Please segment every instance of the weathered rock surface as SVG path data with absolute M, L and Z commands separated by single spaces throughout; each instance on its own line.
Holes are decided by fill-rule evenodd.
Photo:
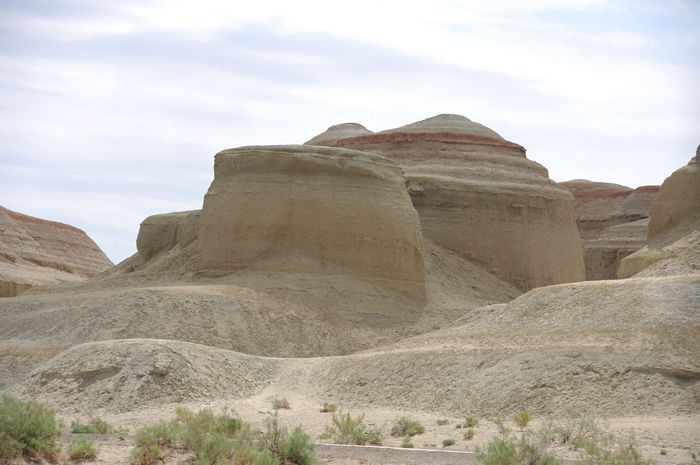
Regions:
M 618 270 L 618 277 L 625 278 L 632 276 L 666 276 L 670 274 L 682 274 L 697 273 L 700 266 L 700 171 L 698 165 L 698 154 L 687 165 L 674 172 L 662 185 L 658 196 L 652 204 L 649 223 L 648 245 L 623 259 Z
M 587 280 L 614 279 L 622 259 L 643 247 L 646 242 L 649 212 L 652 202 L 658 193 L 659 186 L 645 186 L 635 189 L 615 184 L 581 180 L 573 180 L 559 183 L 574 194 L 577 226 L 583 241 Z
M 374 133 L 358 123 L 341 123 L 343 124 L 334 125 L 330 127 L 324 132 L 304 143 L 304 145 L 328 145 L 327 143 L 340 139 L 351 137 L 373 134 Z
M 45 220 L 19 213 L 0 207 L 0 297 L 12 297 L 33 286 L 60 282 L 81 281 L 110 267 L 112 263 L 93 241 L 81 230 L 72 226 L 57 222 Z
M 584 275 L 581 245 L 574 221 L 572 197 L 567 191 L 550 180 L 544 167 L 526 158 L 524 147 L 506 140 L 488 128 L 458 115 L 441 115 L 409 125 L 382 132 L 343 138 L 314 138 L 315 143 L 382 154 L 394 159 L 404 170 L 411 199 L 419 215 L 424 237 L 481 265 L 498 276 L 524 290 L 543 285 L 582 280 Z
M 11 390 L 13 394 L 58 406 L 65 413 L 118 413 L 161 404 L 225 398 L 234 399 L 249 397 L 264 388 L 277 371 L 278 361 L 200 345 L 177 341 L 142 339 L 104 341 L 73 346 L 52 359 Z
M 700 231 L 700 145 L 694 156 L 687 165 L 675 171 L 670 177 L 665 180 L 657 197 L 651 207 L 651 219 L 649 225 L 648 243 L 654 247 L 662 247 L 672 243 L 694 231 Z
M 425 283 L 420 224 L 405 188 L 405 182 L 401 170 L 393 161 L 377 155 L 344 149 L 310 146 L 259 146 L 226 150 L 217 154 L 215 160 L 215 177 L 205 197 L 198 234 L 199 269 L 210 271 L 229 271 L 299 272 L 356 277 L 376 281 L 380 284 L 404 287 L 412 292 L 425 295 Z
M 141 223 L 136 243 L 140 258 L 145 261 L 159 253 L 171 251 L 174 247 L 184 248 L 196 240 L 200 210 L 153 215 L 147 218 Z

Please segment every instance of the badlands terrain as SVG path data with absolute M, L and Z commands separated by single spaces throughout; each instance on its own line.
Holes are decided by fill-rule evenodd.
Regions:
M 0 208 L 0 304 L 0 391 L 53 405 L 65 420 L 97 415 L 133 432 L 137 426 L 171 418 L 176 405 L 234 411 L 253 425 L 261 425 L 274 399 L 287 398 L 291 408 L 279 411 L 284 423 L 302 426 L 315 437 L 322 434 L 330 416 L 318 409 L 330 401 L 388 432 L 393 419 L 404 414 L 427 425 L 425 434 L 414 438 L 415 447 L 440 448 L 444 437 L 459 438 L 451 450 L 472 451 L 496 434 L 490 418 L 510 419 L 525 408 L 533 413 L 536 425 L 577 412 L 605 421 L 615 433 L 635 437 L 644 454 L 660 463 L 691 463 L 690 452 L 700 447 L 700 153 L 658 185 L 635 188 L 584 180 L 554 183 L 545 167 L 527 158 L 525 148 L 460 115 L 440 115 L 406 126 L 374 133 L 356 122 L 335 125 L 302 145 L 242 147 L 220 151 L 214 159 L 214 178 L 199 211 L 154 214 L 141 223 L 135 255 L 114 266 L 82 231 Z M 132 437 L 99 437 L 100 463 L 128 463 Z M 414 463 L 405 458 L 343 457 L 325 449 L 319 456 L 329 463 Z M 482 419 L 474 440 L 464 440 L 455 425 L 470 414 Z M 385 445 L 398 446 L 402 439 L 386 436 Z M 575 452 L 561 447 L 560 456 L 575 459 Z

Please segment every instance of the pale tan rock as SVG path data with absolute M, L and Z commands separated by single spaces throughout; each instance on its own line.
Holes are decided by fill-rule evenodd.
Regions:
M 404 170 L 411 199 L 419 215 L 424 236 L 438 244 L 471 260 L 523 290 L 555 283 L 583 280 L 584 274 L 581 245 L 574 221 L 572 197 L 567 191 L 551 181 L 545 168 L 525 157 L 525 148 L 502 138 L 491 130 L 460 115 L 440 115 L 403 127 L 372 134 L 322 141 L 325 145 L 349 148 L 386 155 L 396 161 Z
M 216 155 L 214 180 L 205 197 L 198 236 L 199 265 L 201 270 L 226 272 L 239 270 L 313 273 L 359 277 L 390 285 L 404 286 L 424 295 L 425 283 L 420 224 L 404 186 L 405 182 L 400 168 L 389 159 L 369 153 L 333 148 L 310 146 L 259 146 L 225 150 Z
M 33 286 L 83 280 L 112 266 L 112 263 L 93 241 L 81 230 L 72 226 L 57 222 L 45 220 L 19 213 L 0 207 L 0 297 L 12 297 Z
M 141 223 L 137 239 L 137 249 L 140 256 L 143 260 L 147 260 L 159 252 L 166 252 L 177 246 L 183 248 L 196 240 L 200 210 L 153 215 L 147 218 Z
M 694 231 L 675 242 L 660 249 L 648 246 L 625 258 L 622 262 L 618 271 L 618 278 L 639 277 L 651 277 L 696 274 L 700 273 L 700 231 Z
M 343 124 L 334 125 L 330 127 L 324 132 L 304 143 L 304 145 L 328 145 L 325 143 L 332 141 L 349 137 L 352 137 L 373 134 L 374 133 L 360 124 L 356 123 L 341 123 Z
M 610 279 L 616 278 L 620 262 L 624 258 L 640 249 L 646 244 L 649 210 L 652 202 L 658 193 L 659 186 L 645 186 L 634 189 L 619 185 L 578 179 L 559 183 L 573 193 L 577 226 L 583 242 L 587 280 Z

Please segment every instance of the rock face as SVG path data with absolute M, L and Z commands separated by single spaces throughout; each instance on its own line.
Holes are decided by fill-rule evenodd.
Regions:
M 226 150 L 217 154 L 215 160 L 215 178 L 205 197 L 198 237 L 199 267 L 208 271 L 230 271 L 299 272 L 351 276 L 407 286 L 424 294 L 425 283 L 420 226 L 417 215 L 411 204 L 400 168 L 389 159 L 368 153 L 342 149 L 311 146 L 260 146 Z
M 331 142 L 340 139 L 351 137 L 373 134 L 374 133 L 358 123 L 341 123 L 343 124 L 334 125 L 330 127 L 324 132 L 306 142 L 305 145 L 327 145 Z
M 658 196 L 651 206 L 647 245 L 621 262 L 617 275 L 622 278 L 638 275 L 642 276 L 655 275 L 663 276 L 671 272 L 697 273 L 700 268 L 700 243 L 698 237 L 700 233 L 700 170 L 698 163 L 700 147 L 687 165 L 674 172 L 662 185 Z
M 57 222 L 45 220 L 19 213 L 0 207 L 0 297 L 12 297 L 33 286 L 69 281 L 81 281 L 110 267 L 112 263 L 93 241 L 81 230 L 72 226 Z
M 650 206 L 659 191 L 659 186 L 645 186 L 635 189 L 615 184 L 582 180 L 573 180 L 560 183 L 574 195 L 576 220 L 583 243 L 587 280 L 612 279 L 616 278 L 620 260 L 642 248 L 646 242 Z
M 153 215 L 147 218 L 141 223 L 137 239 L 137 250 L 142 260 L 147 261 L 160 252 L 167 252 L 177 245 L 182 249 L 196 240 L 200 210 L 188 211 Z
M 584 275 L 581 245 L 574 221 L 572 196 L 567 191 L 550 180 L 544 167 L 526 158 L 524 148 L 501 137 L 493 131 L 460 115 L 441 115 L 412 124 L 378 133 L 342 138 L 317 137 L 311 140 L 324 145 L 349 148 L 386 155 L 396 161 L 404 170 L 412 202 L 418 212 L 424 236 L 432 241 L 469 259 L 523 290 L 556 283 L 582 280 Z

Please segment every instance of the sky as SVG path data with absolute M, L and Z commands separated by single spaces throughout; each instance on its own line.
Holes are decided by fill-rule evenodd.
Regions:
M 658 184 L 693 156 L 700 140 L 700 0 L 558 0 L 304 1 L 166 1 L 0 0 L 0 205 L 30 215 L 71 224 L 85 230 L 115 263 L 133 254 L 140 221 L 152 214 L 201 208 L 203 197 L 213 178 L 213 155 L 222 149 L 246 145 L 302 143 L 334 124 L 355 121 L 375 131 L 397 127 L 442 113 L 459 113 L 526 147 L 528 157 L 546 166 L 555 181 L 583 178 L 632 186 Z

